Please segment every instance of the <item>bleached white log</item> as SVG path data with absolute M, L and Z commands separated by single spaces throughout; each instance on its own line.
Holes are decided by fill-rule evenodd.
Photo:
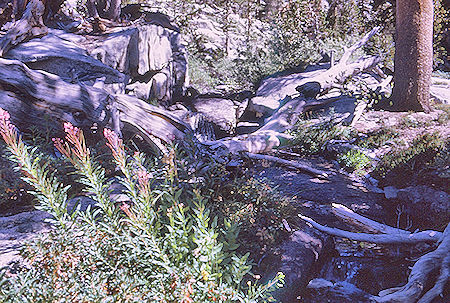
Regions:
M 316 222 L 312 219 L 303 215 L 299 214 L 299 217 L 310 224 L 310 225 L 319 230 L 328 234 L 357 241 L 373 243 L 380 244 L 414 244 L 424 242 L 437 242 L 442 237 L 442 233 L 437 231 L 429 230 L 416 233 L 404 234 L 377 234 L 361 233 L 351 232 L 340 229 L 328 227 L 320 224 Z
M 259 160 L 265 160 L 276 163 L 305 172 L 312 175 L 324 178 L 328 177 L 330 173 L 322 170 L 316 169 L 310 166 L 293 161 L 291 161 L 272 156 L 269 155 L 255 154 L 247 152 L 246 154 L 249 158 Z
M 332 205 L 332 211 L 336 216 L 350 224 L 364 229 L 365 230 L 373 233 L 377 233 L 392 234 L 392 235 L 399 234 L 409 235 L 411 233 L 408 231 L 392 227 L 375 221 L 360 215 L 354 212 L 350 209 L 343 205 L 334 203 Z

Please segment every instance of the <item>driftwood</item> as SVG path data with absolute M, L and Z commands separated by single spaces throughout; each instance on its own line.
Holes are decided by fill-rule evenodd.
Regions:
M 361 233 L 351 232 L 340 229 L 328 227 L 320 224 L 316 222 L 312 219 L 308 217 L 299 214 L 299 217 L 308 223 L 315 228 L 321 231 L 331 235 L 349 239 L 357 241 L 374 243 L 379 244 L 415 244 L 423 242 L 437 242 L 441 239 L 442 233 L 436 231 L 430 230 L 416 233 L 412 233 L 404 234 L 406 233 L 395 234 L 391 233 L 383 234 L 377 234 Z
M 241 152 L 260 153 L 266 152 L 278 147 L 286 141 L 287 137 L 283 132 L 293 128 L 302 113 L 322 107 L 334 101 L 338 100 L 338 98 L 331 98 L 323 100 L 309 99 L 307 95 L 298 93 L 296 88 L 303 85 L 314 82 L 320 84 L 320 90 L 325 91 L 344 82 L 349 77 L 372 68 L 378 64 L 382 59 L 378 56 L 366 58 L 362 58 L 353 63 L 349 63 L 350 58 L 354 51 L 366 44 L 372 36 L 378 32 L 380 28 L 376 27 L 350 48 L 346 49 L 344 54 L 337 64 L 326 70 L 303 73 L 300 81 L 298 76 L 292 81 L 280 81 L 280 87 L 268 86 L 261 91 L 267 90 L 269 92 L 280 90 L 282 95 L 273 94 L 268 97 L 283 99 L 281 106 L 269 117 L 265 121 L 264 125 L 259 129 L 253 133 L 246 135 L 238 136 L 205 143 L 213 147 L 222 146 L 227 148 L 233 153 Z
M 337 203 L 332 203 L 332 212 L 338 217 L 344 221 L 354 226 L 356 226 L 372 233 L 397 234 L 403 234 L 408 235 L 411 233 L 408 231 L 386 225 L 367 218 L 356 213 L 349 209 L 345 206 Z
M 46 8 L 45 7 L 41 0 L 30 0 L 27 5 L 21 19 L 17 21 L 14 25 L 0 40 L 0 57 L 13 47 L 21 43 L 36 37 L 44 36 L 48 33 L 48 29 L 44 24 L 43 18 L 45 13 Z
M 135 97 L 126 95 L 113 95 L 100 88 L 68 83 L 64 81 L 58 76 L 46 72 L 32 70 L 19 61 L 0 58 L 0 106 L 10 113 L 13 122 L 21 129 L 26 129 L 33 126 L 43 129 L 50 129 L 57 132 L 61 131 L 63 122 L 70 122 L 74 125 L 83 129 L 88 130 L 94 127 L 100 128 L 107 127 L 113 128 L 120 133 L 121 129 L 128 126 L 136 130 L 141 130 L 139 134 L 148 142 L 153 142 L 155 137 L 166 143 L 171 142 L 175 139 L 182 139 L 185 132 L 189 132 L 190 128 L 168 111 L 151 105 Z

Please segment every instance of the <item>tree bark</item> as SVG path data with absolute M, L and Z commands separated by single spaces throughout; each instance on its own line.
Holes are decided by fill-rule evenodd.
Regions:
M 15 23 L 14 27 L 9 30 L 6 35 L 0 38 L 0 58 L 4 54 L 10 49 L 19 44 L 25 41 L 39 36 L 43 36 L 47 34 L 48 30 L 43 21 L 43 17 L 45 13 L 46 8 L 44 3 L 40 0 L 29 0 L 21 19 Z
M 10 112 L 12 122 L 23 131 L 33 126 L 43 130 L 47 129 L 50 133 L 61 134 L 63 122 L 69 122 L 85 130 L 87 134 L 94 127 L 101 129 L 105 127 L 113 128 L 116 132 L 120 133 L 121 127 L 130 130 L 134 134 L 138 134 L 151 145 L 157 149 L 161 149 L 155 139 L 164 143 L 169 143 L 176 139 L 183 140 L 185 133 L 190 132 L 190 128 L 183 122 L 166 110 L 153 106 L 133 96 L 117 94 L 112 95 L 102 89 L 88 86 L 68 83 L 57 76 L 46 72 L 30 69 L 24 64 L 18 61 L 0 58 L 0 107 Z
M 119 21 L 120 17 L 121 9 L 121 0 L 109 0 L 109 6 L 105 13 L 105 17 L 110 20 L 113 21 Z
M 392 97 L 395 110 L 404 111 L 412 110 L 429 112 L 431 110 L 429 102 L 433 55 L 432 41 L 433 37 L 433 0 L 396 0 L 396 46 L 394 62 L 394 87 Z

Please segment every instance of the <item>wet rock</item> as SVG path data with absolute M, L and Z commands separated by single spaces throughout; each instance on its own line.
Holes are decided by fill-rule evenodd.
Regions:
M 333 283 L 327 280 L 321 279 L 315 279 L 310 281 L 307 287 L 307 294 L 304 300 L 309 303 L 325 303 L 323 302 L 350 303 L 356 302 L 363 303 L 376 302 L 373 296 L 356 287 L 355 285 L 345 282 L 341 282 Z
M 192 105 L 197 112 L 202 113 L 209 122 L 213 123 L 217 137 L 222 137 L 234 134 L 237 122 L 237 109 L 233 101 L 228 99 L 221 98 L 215 97 L 198 97 L 192 101 Z
M 414 224 L 421 226 L 440 226 L 446 224 L 450 219 L 450 195 L 444 191 L 438 190 L 422 185 L 418 186 L 412 186 L 398 190 L 397 199 L 401 204 L 405 205 L 407 214 L 410 216 Z M 426 208 L 426 212 L 422 211 Z
M 274 296 L 282 302 L 296 302 L 296 298 L 301 295 L 302 291 L 308 282 L 316 267 L 319 263 L 319 258 L 331 250 L 332 244 L 330 238 L 309 227 L 305 227 L 293 233 L 289 239 L 281 247 L 281 258 L 279 271 L 285 273 L 285 284 L 283 288 L 278 290 Z
M 387 199 L 393 199 L 397 198 L 398 192 L 399 190 L 392 186 L 388 186 L 384 188 L 383 191 L 386 198 Z

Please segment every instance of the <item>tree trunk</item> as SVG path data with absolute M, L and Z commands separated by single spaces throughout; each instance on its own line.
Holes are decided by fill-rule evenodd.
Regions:
M 109 5 L 105 13 L 105 17 L 109 20 L 114 21 L 119 21 L 121 10 L 121 0 L 109 0 L 108 2 Z
M 397 0 L 396 5 L 396 48 L 394 62 L 395 67 L 394 80 L 394 87 L 392 97 L 394 104 L 394 109 L 401 111 L 405 111 L 409 110 L 430 112 L 430 106 L 429 102 L 430 94 L 430 88 L 433 58 L 433 50 L 432 46 L 433 32 L 433 0 Z
M 90 9 L 90 13 L 92 17 L 96 17 L 100 16 L 102 18 L 107 19 L 111 21 L 119 21 L 119 19 L 121 11 L 121 0 L 89 0 L 88 3 L 89 6 L 94 6 L 96 13 L 92 14 L 93 9 Z

